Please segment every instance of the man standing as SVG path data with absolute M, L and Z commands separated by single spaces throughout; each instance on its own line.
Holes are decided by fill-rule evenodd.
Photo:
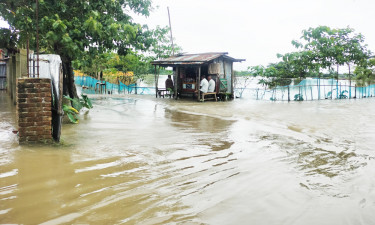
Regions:
M 172 79 L 171 80 L 171 75 L 168 75 L 168 77 L 165 82 L 165 86 L 167 91 L 169 87 L 170 88 L 173 90 L 174 85 Z
M 202 76 L 203 79 L 201 80 L 200 87 L 201 87 L 200 90 L 202 93 L 207 93 L 208 91 L 208 87 L 209 85 L 207 79 L 204 77 L 206 76 Z
M 215 82 L 210 75 L 207 77 L 208 81 L 208 92 L 214 92 L 215 90 Z

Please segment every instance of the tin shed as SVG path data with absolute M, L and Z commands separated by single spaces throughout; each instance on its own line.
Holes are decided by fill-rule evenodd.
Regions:
M 236 59 L 229 56 L 227 52 L 210 52 L 212 53 L 188 54 L 181 54 L 167 58 L 154 61 L 150 63 L 155 66 L 156 96 L 156 98 L 161 91 L 165 91 L 165 89 L 159 89 L 157 83 L 159 76 L 157 66 L 166 67 L 173 67 L 174 96 L 177 100 L 177 96 L 196 96 L 200 101 L 201 95 L 199 91 L 201 77 L 210 75 L 215 82 L 216 86 L 215 91 L 218 96 L 229 96 L 233 99 L 233 83 L 234 77 L 233 62 L 241 62 L 246 60 L 244 59 Z

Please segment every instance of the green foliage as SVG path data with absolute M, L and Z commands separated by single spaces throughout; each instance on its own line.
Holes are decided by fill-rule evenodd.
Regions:
M 73 106 L 69 106 L 64 104 L 63 106 L 63 110 L 64 112 L 68 117 L 71 123 L 77 123 L 79 122 L 79 118 L 78 115 L 80 110 L 84 107 L 88 109 L 94 108 L 93 107 L 91 100 L 86 96 L 88 95 L 81 94 L 82 98 L 83 99 L 75 98 L 71 98 L 67 96 L 64 96 L 64 98 L 70 100 L 72 105 Z
M 338 66 L 347 65 L 349 69 L 349 77 L 351 79 L 350 68 L 353 64 L 358 66 L 365 65 L 361 68 L 358 68 L 356 74 L 360 74 L 360 80 L 367 80 L 366 82 L 372 79 L 368 70 L 365 63 L 371 53 L 365 44 L 363 35 L 354 33 L 354 29 L 350 28 L 338 29 L 332 29 L 326 26 L 321 26 L 314 28 L 310 28 L 302 31 L 301 41 L 292 40 L 292 43 L 299 51 L 277 55 L 281 61 L 277 63 L 271 63 L 266 67 L 258 66 L 249 68 L 249 72 L 257 76 L 263 76 L 259 83 L 270 88 L 287 85 L 294 79 L 300 79 L 308 77 L 321 77 L 324 71 L 329 71 L 327 77 L 339 78 Z M 337 72 L 333 71 L 333 66 L 337 66 Z
M 11 30 L 4 28 L 0 28 L 0 48 L 11 50 L 15 51 L 18 39 L 16 34 L 11 32 Z
M 339 96 L 339 99 L 345 99 L 349 97 L 344 93 L 349 93 L 347 92 L 349 91 L 345 90 L 341 92 Z
M 140 40 L 147 42 L 149 46 L 148 54 L 144 54 L 144 52 L 127 49 L 126 52 L 122 52 L 118 51 L 118 53 L 110 52 L 101 53 L 93 56 L 88 53 L 84 54 L 82 58 L 75 60 L 73 65 L 76 69 L 80 69 L 81 71 L 94 77 L 99 77 L 100 72 L 125 72 L 132 71 L 137 79 L 143 79 L 146 74 L 154 73 L 154 67 L 149 63 L 158 58 L 164 58 L 172 55 L 172 50 L 169 37 L 167 39 L 169 28 L 161 28 L 159 27 L 155 30 L 147 32 L 148 40 L 144 39 Z M 181 51 L 180 46 L 175 46 L 175 53 Z
M 88 109 L 94 108 L 93 107 L 91 100 L 87 97 L 89 96 L 82 94 L 81 94 L 82 98 L 81 103 L 83 106 L 84 107 Z
M 68 116 L 68 118 L 71 123 L 75 123 L 75 124 L 79 122 L 78 114 L 79 114 L 78 110 L 75 109 L 75 108 L 64 104 L 63 107 L 64 114 Z
M 174 90 L 171 88 L 167 88 L 167 91 L 170 93 L 165 95 L 172 97 L 171 96 L 175 95 L 174 94 Z
M 95 65 L 94 72 L 113 67 L 107 65 L 107 56 L 114 52 L 124 57 L 125 65 L 120 65 L 123 71 L 144 71 L 149 69 L 145 67 L 148 58 L 141 55 L 145 52 L 151 51 L 157 58 L 170 54 L 165 50 L 171 48 L 166 39 L 168 28 L 159 28 L 153 30 L 134 22 L 130 14 L 134 13 L 147 16 L 151 9 L 151 0 L 103 0 L 99 1 L 89 0 L 66 0 L 54 1 L 39 0 L 39 28 L 40 48 L 46 52 L 60 55 L 63 61 L 64 81 L 64 94 L 69 94 L 72 98 L 76 95 L 71 64 L 76 59 L 75 66 L 87 69 Z M 0 17 L 9 23 L 12 35 L 17 38 L 17 47 L 25 46 L 26 40 L 30 39 L 31 49 L 35 44 L 36 22 L 35 18 L 36 6 L 35 1 L 17 0 L 1 0 L 0 5 Z M 129 68 L 137 61 L 135 68 Z
M 354 72 L 354 73 L 356 76 L 356 81 L 357 85 L 361 86 L 370 85 L 375 83 L 375 59 L 373 58 L 364 62 L 359 66 L 357 66 Z
M 302 95 L 300 94 L 295 94 L 294 97 L 294 101 L 303 101 L 304 100 Z

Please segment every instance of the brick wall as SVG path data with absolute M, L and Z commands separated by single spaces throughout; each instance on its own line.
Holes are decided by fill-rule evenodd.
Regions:
M 52 142 L 52 126 L 51 87 L 51 80 L 44 78 L 21 78 L 17 80 L 17 110 L 19 143 L 47 143 Z

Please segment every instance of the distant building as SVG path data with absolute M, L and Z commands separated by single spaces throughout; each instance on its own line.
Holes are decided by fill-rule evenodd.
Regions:
M 214 52 L 210 53 L 190 54 L 181 54 L 167 58 L 158 60 L 151 62 L 152 65 L 164 67 L 173 67 L 173 79 L 175 87 L 174 88 L 175 98 L 186 96 L 196 96 L 199 101 L 201 97 L 198 91 L 199 89 L 201 77 L 210 75 L 216 83 L 215 93 L 220 96 L 229 96 L 233 99 L 233 86 L 234 76 L 233 63 L 245 61 L 245 59 L 236 59 L 229 56 L 227 52 Z M 156 84 L 156 96 L 158 93 L 158 84 Z M 157 82 L 159 74 L 155 74 Z

